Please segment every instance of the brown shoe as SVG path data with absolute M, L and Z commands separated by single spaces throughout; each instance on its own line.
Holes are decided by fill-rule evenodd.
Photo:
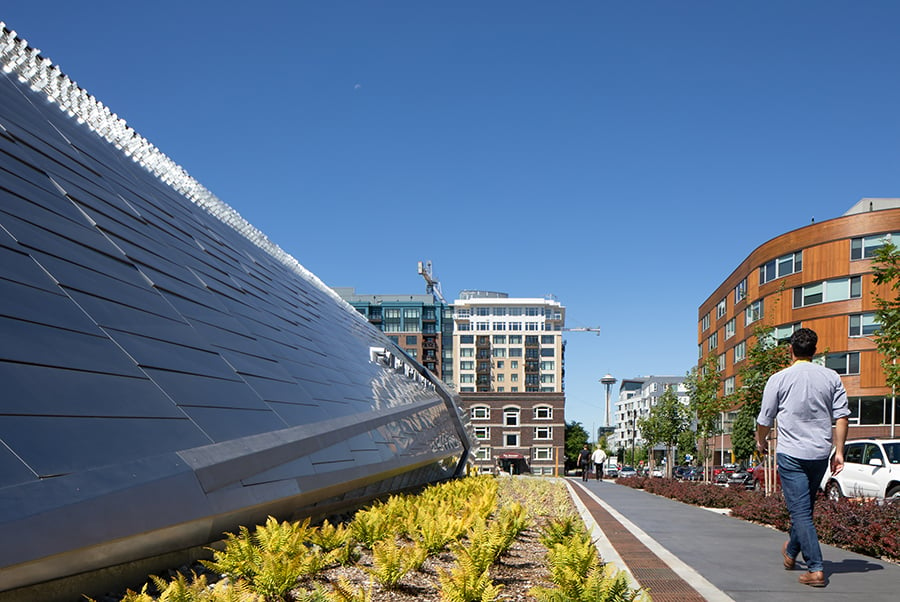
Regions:
M 786 570 L 793 570 L 795 567 L 795 558 L 788 556 L 786 552 L 789 542 L 785 542 L 782 549 L 783 559 L 783 565 Z
M 799 577 L 799 583 L 815 587 L 824 587 L 826 584 L 825 576 L 823 571 L 816 571 L 814 572 L 806 572 Z

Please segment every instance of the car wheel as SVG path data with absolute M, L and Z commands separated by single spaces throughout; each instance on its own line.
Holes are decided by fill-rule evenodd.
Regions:
M 900 500 L 900 485 L 897 485 L 887 491 L 886 498 L 894 500 Z
M 825 491 L 828 498 L 832 500 L 838 500 L 843 497 L 840 487 L 836 481 L 830 481 L 827 485 Z
M 753 484 L 753 490 L 756 491 L 760 491 L 762 488 L 760 481 L 756 479 L 754 479 Z

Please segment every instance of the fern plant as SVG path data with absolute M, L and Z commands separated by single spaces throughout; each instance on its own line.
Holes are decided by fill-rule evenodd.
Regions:
M 410 547 L 398 544 L 395 539 L 386 539 L 373 545 L 372 551 L 373 557 L 373 566 L 364 568 L 377 582 L 387 589 L 394 589 L 398 587 L 401 580 L 409 571 L 413 569 L 418 561 L 418 555 L 410 554 Z
M 389 513 L 383 510 L 381 506 L 377 506 L 366 510 L 361 510 L 356 513 L 350 525 L 353 538 L 367 548 L 372 549 L 375 543 L 387 539 L 389 535 L 393 535 L 392 526 L 392 521 Z
M 632 589 L 623 571 L 618 571 L 611 563 L 592 569 L 584 580 L 567 588 L 554 588 L 536 587 L 531 589 L 530 593 L 540 602 L 651 602 L 651 598 L 645 590 Z
M 569 515 L 550 520 L 544 525 L 539 536 L 539 540 L 543 546 L 549 549 L 558 543 L 563 543 L 575 535 L 584 532 L 583 524 L 578 522 L 574 516 Z
M 464 562 L 449 571 L 442 572 L 440 576 L 440 591 L 442 602 L 492 602 L 497 599 L 502 589 L 501 585 L 493 583 L 488 570 L 477 572 L 470 566 L 466 566 Z
M 333 586 L 334 589 L 326 595 L 327 602 L 372 602 L 372 587 L 366 588 L 356 588 L 353 584 L 342 576 Z
M 335 550 L 346 544 L 352 534 L 350 529 L 344 524 L 332 525 L 327 519 L 319 526 L 311 530 L 309 534 L 309 542 L 327 552 Z

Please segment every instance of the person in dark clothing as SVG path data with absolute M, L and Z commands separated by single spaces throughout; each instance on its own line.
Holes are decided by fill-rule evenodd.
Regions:
M 589 447 L 586 443 L 579 453 L 577 462 L 579 467 L 581 467 L 582 471 L 582 480 L 587 482 L 590 465 L 591 453 Z

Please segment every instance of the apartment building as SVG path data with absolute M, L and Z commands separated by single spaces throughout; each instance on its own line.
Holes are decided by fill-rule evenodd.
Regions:
M 738 373 L 755 341 L 754 329 L 763 325 L 775 328 L 772 336 L 785 341 L 798 327 L 809 327 L 819 334 L 819 355 L 816 360 L 833 369 L 841 376 L 850 401 L 850 437 L 894 436 L 899 404 L 887 385 L 873 335 L 878 331 L 873 294 L 888 296 L 887 286 L 875 287 L 872 276 L 872 255 L 885 241 L 900 242 L 900 198 L 864 198 L 842 216 L 796 229 L 761 244 L 731 273 L 698 308 L 698 354 L 701 365 L 712 353 L 716 355 L 722 382 L 721 394 L 730 394 L 740 386 Z M 730 437 L 727 432 L 721 446 L 730 448 Z
M 334 288 L 335 292 L 349 303 L 371 323 L 379 327 L 397 345 L 447 384 L 453 383 L 452 344 L 453 322 L 451 308 L 431 294 L 419 295 L 360 295 L 352 288 Z
M 462 406 L 469 410 L 479 445 L 476 458 L 481 471 L 502 470 L 515 473 L 558 474 L 564 462 L 564 340 L 565 308 L 554 298 L 513 298 L 504 293 L 485 291 L 463 291 L 453 305 L 453 367 L 454 381 L 462 400 Z
M 608 438 L 608 444 L 613 450 L 639 448 L 644 447 L 645 441 L 639 428 L 638 421 L 649 416 L 651 410 L 658 402 L 660 397 L 669 389 L 673 389 L 681 402 L 686 405 L 690 402 L 684 383 L 684 377 L 674 376 L 644 376 L 628 379 L 622 379 L 615 411 L 615 429 L 613 435 Z

